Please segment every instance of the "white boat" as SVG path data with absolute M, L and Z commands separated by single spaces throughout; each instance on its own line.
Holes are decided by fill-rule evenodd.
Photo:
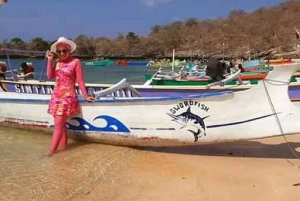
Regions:
M 106 93 L 98 94 L 101 98 L 93 103 L 81 101 L 82 113 L 68 119 L 68 129 L 73 137 L 77 137 L 92 141 L 112 144 L 133 145 L 166 145 L 176 143 L 213 143 L 227 141 L 245 140 L 300 133 L 300 108 L 293 104 L 288 97 L 288 82 L 292 74 L 300 67 L 299 63 L 274 66 L 274 70 L 270 72 L 266 78 L 256 86 L 248 90 L 239 92 L 222 92 L 188 96 L 170 97 L 141 97 L 137 94 L 132 93 L 126 97 L 120 97 L 110 96 L 116 91 L 108 89 Z M 46 113 L 50 95 L 28 94 L 9 92 L 0 92 L 0 123 L 6 125 L 17 127 L 51 131 L 53 124 L 53 117 Z M 124 87 L 113 86 L 119 91 L 125 90 L 130 91 L 130 87 L 121 82 Z

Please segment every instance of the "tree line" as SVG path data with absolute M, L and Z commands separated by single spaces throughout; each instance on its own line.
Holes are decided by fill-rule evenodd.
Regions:
M 156 25 L 151 28 L 151 32 L 146 36 L 140 36 L 131 31 L 126 34 L 119 33 L 118 36 L 112 39 L 104 37 L 92 37 L 84 35 L 80 35 L 73 39 L 77 44 L 76 55 L 80 56 L 99 57 L 113 57 L 117 58 L 128 57 L 151 58 L 168 57 L 172 56 L 172 50 L 176 49 L 176 56 L 183 57 L 207 57 L 211 56 L 242 57 L 247 57 L 248 55 L 267 56 L 274 56 L 289 53 L 294 56 L 298 56 L 300 47 L 298 43 L 299 38 L 295 37 L 295 33 L 300 27 L 300 1 L 287 1 L 276 6 L 265 8 L 260 8 L 252 12 L 248 13 L 242 10 L 232 10 L 226 18 L 222 18 L 203 20 L 192 18 L 185 21 L 176 21 L 170 24 L 164 25 Z M 0 45 L 3 48 L 44 51 L 48 50 L 54 41 L 48 41 L 40 37 L 36 37 L 29 42 L 25 42 L 20 38 L 15 38 L 3 41 Z

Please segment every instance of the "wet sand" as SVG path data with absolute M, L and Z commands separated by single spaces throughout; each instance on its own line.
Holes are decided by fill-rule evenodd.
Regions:
M 50 200 L 85 201 L 95 200 L 108 201 L 148 201 L 152 200 L 159 201 L 213 201 L 218 200 L 227 201 L 237 200 L 250 201 L 295 201 L 300 199 L 300 158 L 300 153 L 295 156 L 289 148 L 288 144 L 293 150 L 300 151 L 300 135 L 286 136 L 288 145 L 283 137 L 232 143 L 175 147 L 131 148 L 71 141 L 68 150 L 62 151 L 51 157 L 43 157 L 42 154 L 47 150 L 50 140 L 50 135 L 42 135 L 27 131 L 0 127 L 0 200 L 39 200 L 46 201 Z

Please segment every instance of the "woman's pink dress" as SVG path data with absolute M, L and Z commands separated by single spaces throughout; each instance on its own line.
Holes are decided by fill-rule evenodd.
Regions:
M 82 68 L 81 61 L 73 57 L 70 61 L 66 62 L 57 62 L 55 68 L 56 83 L 54 87 L 53 93 L 49 104 L 48 113 L 54 116 L 69 116 L 80 113 L 80 107 L 77 95 L 75 91 L 75 84 L 79 76 L 82 80 Z

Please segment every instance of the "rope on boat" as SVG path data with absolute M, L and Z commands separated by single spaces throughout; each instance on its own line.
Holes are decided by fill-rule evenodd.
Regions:
M 291 82 L 277 81 L 279 80 L 265 79 L 263 80 L 265 81 L 269 84 L 275 86 L 281 86 L 289 84 Z M 281 84 L 275 84 L 272 82 L 276 82 Z
M 284 139 L 288 147 L 293 154 L 297 159 L 300 159 L 300 157 L 291 146 L 287 139 L 286 140 L 286 136 L 284 132 L 278 116 L 278 113 L 277 113 L 273 103 L 272 101 L 269 93 L 265 83 L 265 80 L 262 80 L 264 87 L 269 103 L 271 107 L 271 109 L 274 115 L 281 133 L 281 135 Z M 293 166 L 299 169 L 300 167 L 297 165 L 296 165 L 287 159 L 286 159 L 288 162 L 289 163 Z M 276 81 L 279 82 L 281 81 Z

